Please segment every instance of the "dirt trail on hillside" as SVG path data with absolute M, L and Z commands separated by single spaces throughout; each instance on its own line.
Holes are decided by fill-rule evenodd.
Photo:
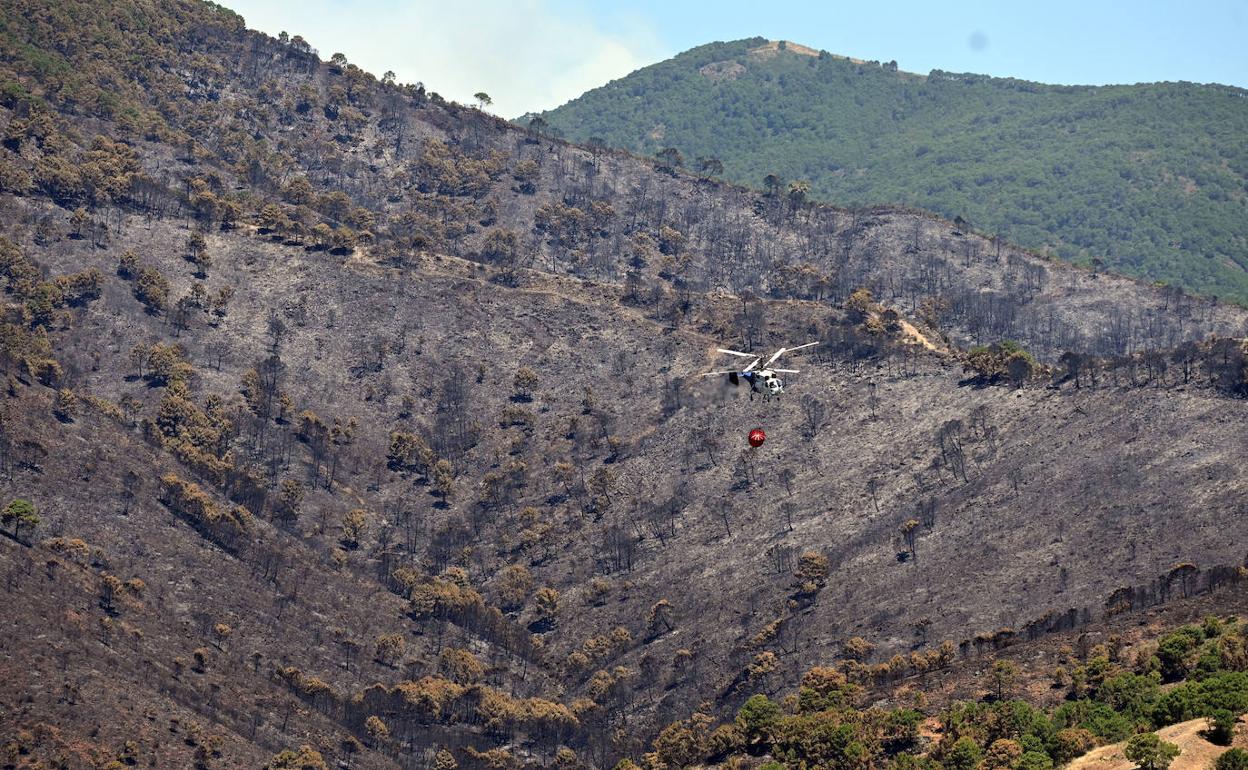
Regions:
M 1170 770 L 1208 770 L 1219 756 L 1231 747 L 1215 745 L 1201 736 L 1207 727 L 1207 719 L 1200 718 L 1162 728 L 1156 731 L 1162 739 L 1179 746 L 1181 753 L 1170 766 Z M 1074 760 L 1066 766 L 1066 770 L 1135 770 L 1135 764 L 1123 756 L 1126 741 L 1098 748 Z M 1248 726 L 1242 716 L 1237 724 L 1232 746 L 1243 748 L 1248 747 Z
M 913 325 L 903 318 L 899 322 L 906 336 L 919 343 L 928 350 L 937 350 L 937 347 Z

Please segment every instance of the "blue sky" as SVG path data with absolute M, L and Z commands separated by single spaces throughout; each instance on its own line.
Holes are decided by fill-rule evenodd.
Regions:
M 448 98 L 471 103 L 473 93 L 484 90 L 495 100 L 491 110 L 506 117 L 553 107 L 610 80 L 702 43 L 756 36 L 787 40 L 855 58 L 897 61 L 902 70 L 923 73 L 936 69 L 1016 77 L 1050 83 L 1095 84 L 1182 80 L 1248 86 L 1248 0 L 1211 0 L 1114 2 L 1058 0 L 1023 2 L 784 2 L 647 0 L 625 3 L 561 0 L 461 0 L 452 3 L 423 0 L 224 0 L 253 27 L 274 35 L 283 30 L 306 37 L 325 59 L 337 51 L 376 75 L 392 69 L 402 83 L 419 81 Z

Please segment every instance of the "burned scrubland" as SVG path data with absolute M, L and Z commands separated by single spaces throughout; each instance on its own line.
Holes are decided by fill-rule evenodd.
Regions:
M 1060 264 L 919 211 L 832 209 L 699 179 L 634 157 L 566 144 L 312 52 L 300 38 L 267 39 L 211 4 L 22 4 L 5 31 L 0 268 L 5 282 L 3 456 L 5 500 L 29 500 L 38 523 L 15 507 L 0 544 L 13 633 L 3 644 L 5 720 L 29 755 L 90 764 L 254 766 L 301 746 L 356 767 L 596 765 L 642 755 L 662 728 L 703 706 L 730 716 L 751 694 L 789 691 L 813 665 L 840 666 L 853 681 L 875 688 L 1007 646 L 1235 585 L 1246 553 L 1234 533 L 1244 514 L 1242 309 Z M 762 351 L 817 339 L 783 397 L 763 402 L 710 377 L 719 345 Z M 120 38 L 148 53 L 141 64 L 117 53 L 79 58 Z M 744 435 L 761 424 L 770 438 L 753 452 Z

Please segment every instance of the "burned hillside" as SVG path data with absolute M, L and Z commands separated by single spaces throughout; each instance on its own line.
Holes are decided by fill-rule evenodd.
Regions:
M 913 652 L 941 668 L 997 645 L 1215 588 L 1242 564 L 1244 372 L 1243 310 L 1054 263 L 920 212 L 832 209 L 736 188 L 600 149 L 575 147 L 312 53 L 300 39 L 270 40 L 210 3 L 24 4 L 5 13 L 2 157 L 5 408 L 0 422 L 6 499 L 30 501 L 34 517 L 7 516 L 1 545 L 15 635 L 3 642 L 4 724 L 79 762 L 250 767 L 302 744 L 356 767 L 613 765 L 705 702 L 728 715 L 754 692 L 782 693 L 814 665 L 841 665 L 857 682 L 883 684 L 910 674 Z M 766 402 L 709 377 L 721 344 L 763 352 L 810 340 L 784 397 Z M 744 434 L 762 424 L 769 441 L 750 451 Z M 847 641 L 868 638 L 872 651 L 847 658 Z

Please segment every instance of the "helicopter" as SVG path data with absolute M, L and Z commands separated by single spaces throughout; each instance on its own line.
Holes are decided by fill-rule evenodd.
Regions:
M 762 356 L 717 347 L 717 352 L 744 358 L 754 359 L 742 370 L 735 370 L 711 372 L 703 376 L 727 375 L 730 383 L 736 387 L 743 380 L 750 384 L 752 401 L 755 393 L 760 393 L 767 400 L 784 392 L 785 382 L 778 374 L 796 374 L 800 370 L 771 368 L 772 364 L 783 355 L 818 344 L 816 341 L 791 348 L 781 348 L 764 362 Z

